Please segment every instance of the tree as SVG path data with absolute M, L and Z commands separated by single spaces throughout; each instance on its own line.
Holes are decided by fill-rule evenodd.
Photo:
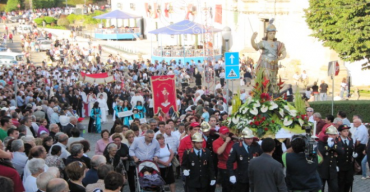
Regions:
M 309 0 L 310 5 L 306 11 L 306 21 L 308 25 L 313 31 L 312 37 L 313 36 L 323 41 L 323 45 L 332 49 L 338 53 L 340 58 L 345 61 L 357 61 L 365 59 L 370 62 L 370 3 L 368 0 Z M 362 66 L 362 69 L 370 69 L 370 63 L 367 63 Z
M 5 11 L 8 12 L 13 11 L 18 9 L 17 4 L 18 6 L 19 2 L 18 0 L 8 0 L 7 3 Z

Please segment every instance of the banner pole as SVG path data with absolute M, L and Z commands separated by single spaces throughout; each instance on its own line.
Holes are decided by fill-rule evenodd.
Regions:
M 332 76 L 332 116 L 334 113 L 334 75 L 333 73 Z M 333 72 L 334 73 L 334 69 Z

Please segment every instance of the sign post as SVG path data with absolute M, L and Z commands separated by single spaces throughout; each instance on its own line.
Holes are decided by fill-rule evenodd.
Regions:
M 334 76 L 338 76 L 340 69 L 340 67 L 338 61 L 331 61 L 330 63 L 329 61 L 328 70 L 328 75 L 331 76 L 332 82 L 332 115 L 334 115 L 334 85 L 335 87 L 334 80 Z
M 240 75 L 239 60 L 239 53 L 237 52 L 226 52 L 224 56 L 225 60 L 225 78 L 227 82 L 227 106 L 230 104 L 228 104 L 230 99 L 229 96 L 229 89 L 228 84 L 229 80 L 231 80 L 240 79 Z M 232 95 L 233 93 L 233 81 L 232 83 Z M 228 109 L 225 110 L 228 111 Z

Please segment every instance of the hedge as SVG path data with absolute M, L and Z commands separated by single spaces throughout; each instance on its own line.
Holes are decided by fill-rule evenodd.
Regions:
M 61 26 L 65 26 L 66 27 L 70 24 L 68 20 L 66 19 L 68 18 L 61 18 L 57 20 L 57 25 Z
M 34 22 L 38 25 L 39 25 L 39 26 L 43 24 L 44 19 L 42 18 L 37 18 L 33 20 L 35 21 Z
M 6 10 L 6 12 L 10 12 L 18 9 L 17 6 L 19 2 L 18 0 L 8 0 L 6 4 L 5 12 Z
M 352 120 L 353 115 L 359 115 L 364 123 L 370 123 L 370 100 L 351 100 L 347 101 L 334 101 L 334 115 L 335 117 L 338 111 L 342 111 L 346 112 L 347 116 L 347 117 L 351 122 Z M 309 105 L 313 108 L 315 112 L 319 112 L 323 117 L 329 114 L 331 114 L 332 105 L 332 101 L 318 101 L 314 102 L 310 102 Z
M 44 19 L 44 21 L 48 24 L 55 23 L 56 21 L 56 19 L 54 17 L 46 16 L 42 18 Z

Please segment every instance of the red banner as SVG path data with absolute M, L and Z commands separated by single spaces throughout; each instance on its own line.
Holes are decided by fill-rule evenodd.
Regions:
M 176 103 L 176 95 L 175 76 L 173 75 L 168 75 L 166 76 L 152 76 L 151 79 L 151 87 L 153 91 L 153 93 L 154 113 L 157 114 L 160 110 L 164 112 L 164 113 L 168 113 L 169 109 L 172 108 L 176 112 L 178 111 Z
M 81 76 L 83 77 L 88 76 L 86 77 L 97 78 L 104 78 L 108 77 L 108 73 L 102 73 L 92 74 L 88 74 L 81 72 Z
M 215 8 L 216 8 L 215 13 L 215 22 L 222 24 L 222 5 L 216 5 Z

